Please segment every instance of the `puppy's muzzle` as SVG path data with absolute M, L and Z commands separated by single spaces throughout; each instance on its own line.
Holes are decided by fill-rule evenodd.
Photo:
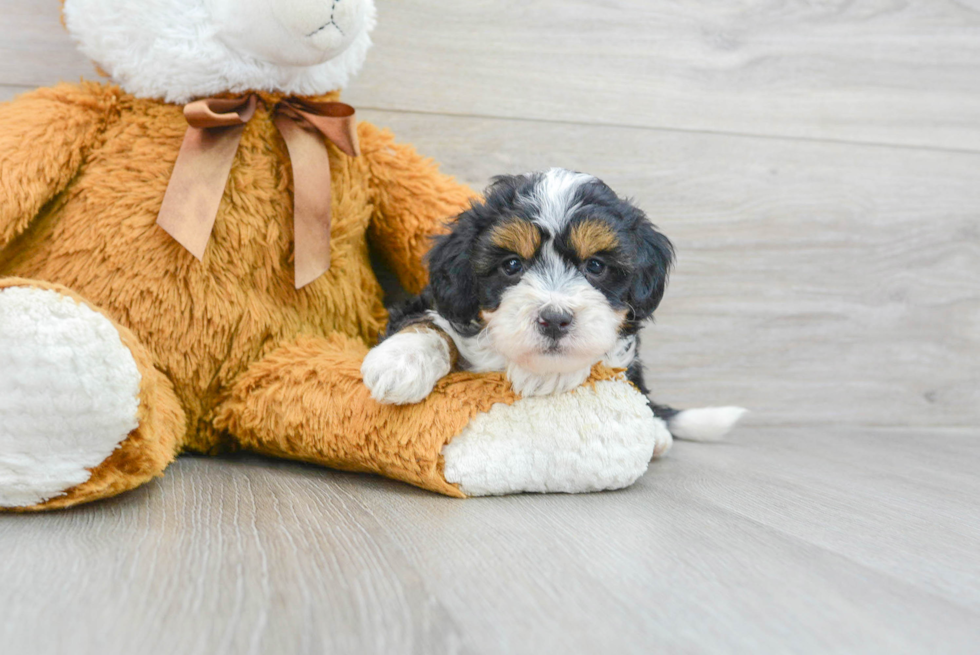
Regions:
M 568 333 L 573 321 L 573 314 L 567 311 L 553 308 L 547 308 L 539 314 L 537 322 L 539 332 L 553 341 L 557 342 Z

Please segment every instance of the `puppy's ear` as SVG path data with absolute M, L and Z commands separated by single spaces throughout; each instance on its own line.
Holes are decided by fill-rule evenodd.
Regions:
M 427 292 L 435 305 L 437 312 L 457 326 L 466 326 L 478 318 L 480 307 L 475 273 L 472 265 L 473 250 L 478 233 L 474 208 L 461 213 L 450 226 L 451 230 L 448 234 L 435 237 L 435 244 L 426 257 L 430 274 L 430 281 Z
M 649 318 L 662 300 L 666 287 L 670 271 L 674 261 L 674 249 L 668 238 L 658 231 L 642 212 L 634 208 L 637 213 L 634 232 L 637 240 L 636 265 L 629 293 L 630 313 L 627 320 L 639 322 Z
M 484 192 L 485 202 L 489 205 L 500 207 L 513 205 L 516 201 L 520 191 L 529 187 L 533 187 L 534 176 L 506 174 L 494 176 Z

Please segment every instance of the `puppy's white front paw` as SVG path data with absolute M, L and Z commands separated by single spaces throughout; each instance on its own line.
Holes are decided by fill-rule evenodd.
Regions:
M 451 355 L 447 341 L 434 330 L 423 328 L 413 332 L 401 332 L 390 337 L 369 352 L 361 367 L 362 376 L 374 399 L 384 404 L 410 404 L 419 402 L 429 395 L 438 380 L 448 374 L 451 368 Z

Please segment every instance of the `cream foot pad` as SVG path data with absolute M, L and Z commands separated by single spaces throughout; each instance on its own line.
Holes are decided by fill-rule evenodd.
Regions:
M 574 493 L 623 488 L 632 484 L 645 472 L 652 457 L 665 453 L 671 443 L 671 436 L 663 422 L 653 416 L 645 397 L 625 381 L 608 380 L 553 396 L 523 398 L 512 405 L 498 404 L 472 421 L 460 435 L 443 448 L 446 481 L 458 484 L 463 492 L 472 496 L 509 494 L 523 492 L 559 492 Z
M 0 507 L 27 506 L 42 502 L 88 480 L 91 470 L 105 460 L 137 425 L 137 406 L 141 379 L 135 361 L 111 322 L 99 313 L 54 291 L 24 287 L 0 288 Z

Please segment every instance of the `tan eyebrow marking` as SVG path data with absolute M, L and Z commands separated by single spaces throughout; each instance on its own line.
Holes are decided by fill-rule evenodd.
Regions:
M 591 219 L 587 219 L 572 226 L 570 233 L 570 242 L 578 257 L 583 260 L 599 252 L 613 250 L 619 246 L 619 240 L 611 226 L 602 221 Z
M 541 244 L 541 234 L 539 229 L 528 221 L 517 219 L 511 219 L 506 222 L 494 227 L 491 233 L 491 242 L 498 247 L 515 253 L 526 259 L 532 259 Z

